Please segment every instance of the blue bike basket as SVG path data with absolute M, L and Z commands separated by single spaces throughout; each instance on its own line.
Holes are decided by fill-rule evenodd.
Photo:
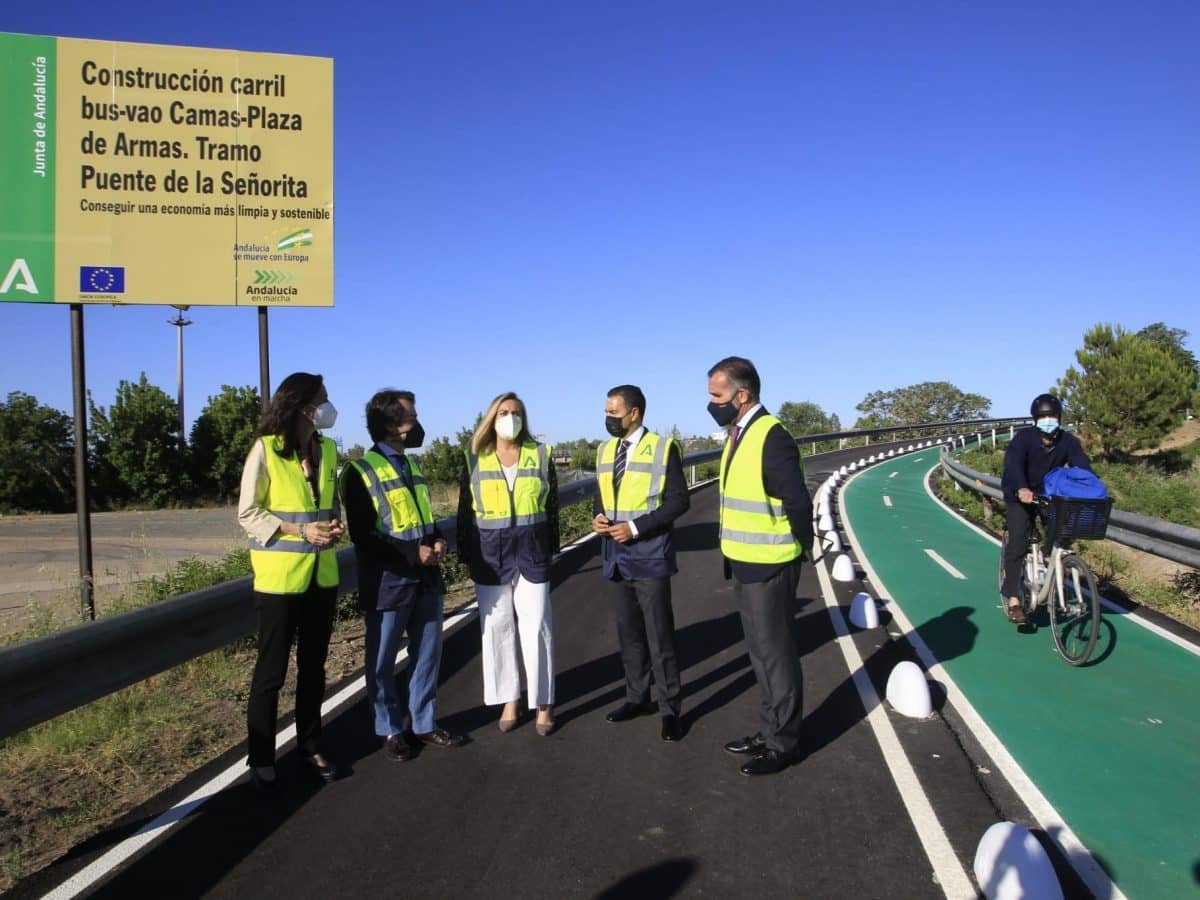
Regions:
M 1113 503 L 1112 498 L 1098 499 L 1078 499 L 1053 496 L 1045 509 L 1045 516 L 1048 541 L 1079 539 L 1103 539 L 1106 533 L 1110 511 Z

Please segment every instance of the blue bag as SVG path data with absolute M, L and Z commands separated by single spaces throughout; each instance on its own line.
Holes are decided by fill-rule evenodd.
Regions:
M 1048 495 L 1077 499 L 1105 499 L 1109 496 L 1106 486 L 1093 472 L 1081 467 L 1059 467 L 1050 470 L 1046 475 L 1044 481 L 1044 493 Z

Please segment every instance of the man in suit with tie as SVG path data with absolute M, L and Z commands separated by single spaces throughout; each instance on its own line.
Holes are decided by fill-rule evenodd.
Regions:
M 799 735 L 802 712 L 801 666 L 794 634 L 794 602 L 803 552 L 813 543 L 812 507 L 797 446 L 779 420 L 768 413 L 759 401 L 761 382 L 750 360 L 732 355 L 715 364 L 708 372 L 709 411 L 718 425 L 729 430 L 720 465 L 720 542 L 727 577 L 733 578 L 735 602 L 742 622 L 748 654 L 762 695 L 759 732 L 723 745 L 728 752 L 750 757 L 739 769 L 748 776 L 775 774 L 799 759 Z
M 663 741 L 676 742 L 684 735 L 679 717 L 681 689 L 671 596 L 671 577 L 677 570 L 672 534 L 673 522 L 689 508 L 689 495 L 683 472 L 681 451 L 676 441 L 644 428 L 646 402 L 643 392 L 635 385 L 620 385 L 608 391 L 605 407 L 605 425 L 612 438 L 597 449 L 597 474 L 599 489 L 592 528 L 602 539 L 603 573 L 610 587 L 626 684 L 626 701 L 605 715 L 608 722 L 623 722 L 656 711 L 650 700 L 651 674 L 656 688 Z

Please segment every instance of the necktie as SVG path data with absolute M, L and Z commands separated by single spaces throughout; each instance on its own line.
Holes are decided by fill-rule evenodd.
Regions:
M 621 440 L 618 447 L 614 463 L 613 476 L 614 489 L 618 489 L 622 479 L 626 464 L 627 444 L 626 440 Z
M 731 445 L 735 445 L 740 433 L 740 427 L 736 424 L 731 427 L 729 434 Z

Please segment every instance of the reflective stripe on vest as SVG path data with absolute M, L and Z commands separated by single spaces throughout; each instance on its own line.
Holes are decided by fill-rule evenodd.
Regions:
M 668 455 L 675 441 L 646 430 L 636 446 L 627 449 L 625 470 L 619 488 L 614 491 L 613 475 L 616 453 L 621 439 L 612 439 L 601 445 L 597 452 L 596 471 L 602 506 L 608 520 L 618 522 L 631 521 L 639 515 L 660 507 L 665 486 Z
M 321 453 L 318 472 L 319 500 L 314 503 L 311 485 L 295 456 L 289 459 L 282 458 L 276 449 L 276 437 L 263 437 L 262 442 L 268 474 L 268 491 L 264 508 L 285 522 L 299 525 L 332 519 L 336 465 L 336 449 L 332 439 L 320 437 Z M 250 555 L 256 591 L 274 594 L 297 594 L 305 592 L 311 583 L 315 565 L 318 586 L 335 587 L 339 581 L 336 551 L 332 548 L 320 550 L 299 536 L 277 533 L 263 545 L 251 538 Z
M 381 533 L 400 540 L 418 540 L 434 532 L 430 494 L 424 478 L 415 459 L 406 457 L 414 485 L 411 491 L 390 460 L 383 454 L 372 450 L 350 463 L 343 474 L 344 479 L 352 468 L 362 479 L 374 504 L 376 512 L 376 529 Z
M 470 474 L 472 500 L 477 527 L 483 530 L 492 530 L 524 525 L 538 524 L 546 521 L 546 501 L 549 490 L 548 473 L 550 446 L 527 441 L 521 446 L 513 488 L 509 489 L 498 455 L 494 451 L 480 456 L 467 452 L 467 463 Z
M 727 441 L 720 464 L 720 533 L 721 551 L 727 559 L 758 564 L 782 564 L 800 557 L 804 549 L 795 539 L 781 499 L 768 496 L 763 485 L 762 456 L 766 438 L 772 427 L 781 424 L 776 417 L 764 415 L 754 420 L 739 436 L 737 452 L 730 461 L 731 446 Z

